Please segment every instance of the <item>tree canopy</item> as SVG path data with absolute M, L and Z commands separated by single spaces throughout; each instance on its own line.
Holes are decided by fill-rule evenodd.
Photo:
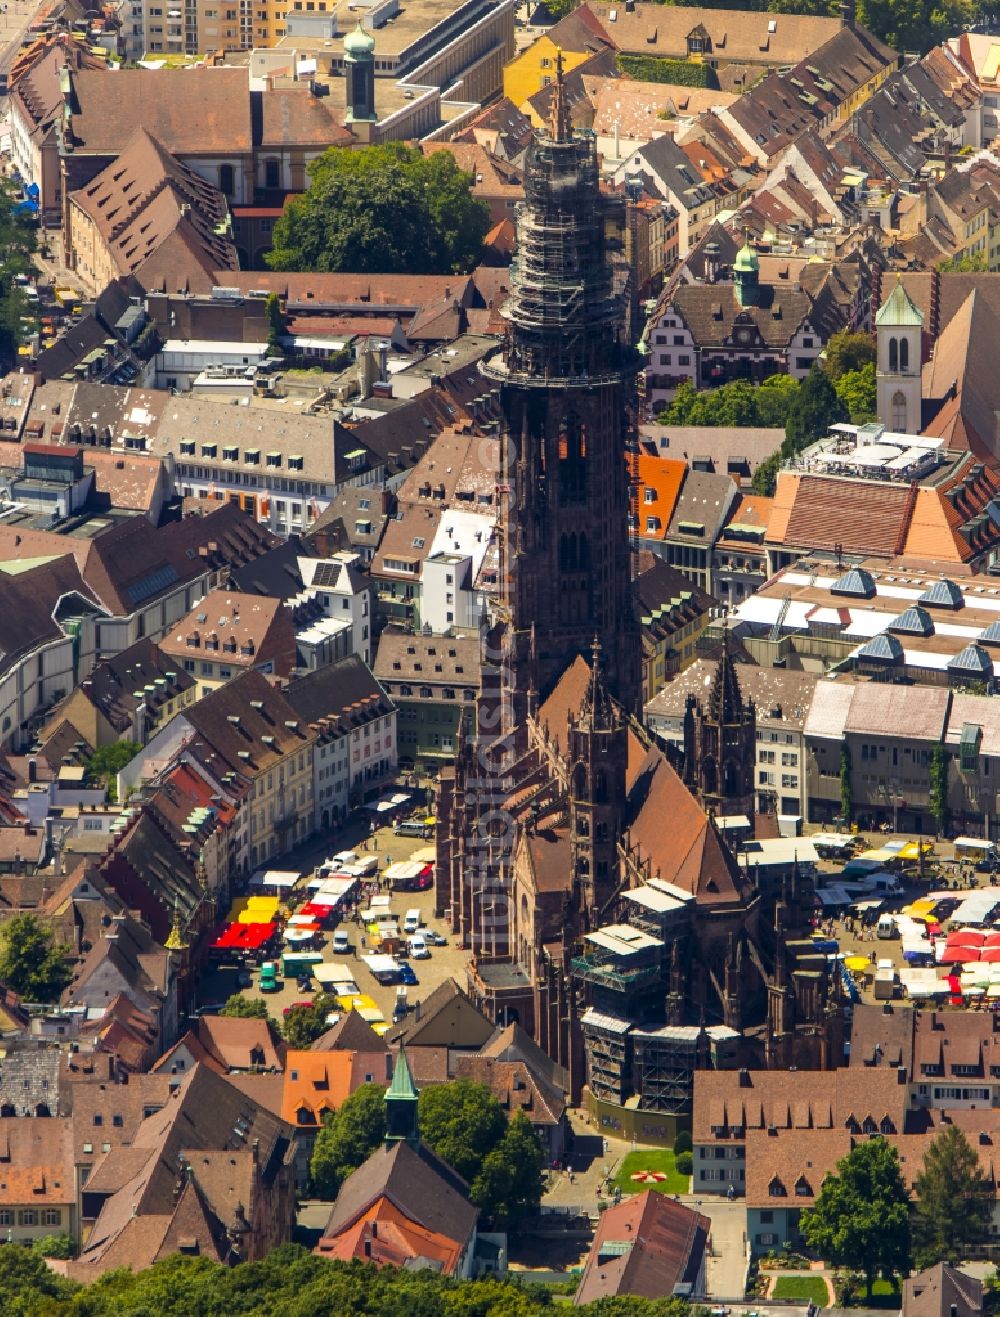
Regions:
M 22 913 L 15 916 L 0 927 L 0 980 L 27 1002 L 40 1003 L 54 1003 L 69 983 L 72 974 L 69 948 L 55 944 L 51 931 L 32 913 Z
M 873 1284 L 879 1272 L 892 1274 L 907 1269 L 910 1251 L 909 1197 L 902 1178 L 897 1150 L 883 1138 L 875 1137 L 861 1142 L 837 1164 L 837 1172 L 826 1177 L 813 1208 L 803 1212 L 799 1225 L 806 1243 L 828 1263 L 858 1270 L 866 1277 L 867 1297 L 871 1297 Z
M 30 274 L 33 268 L 31 259 L 36 247 L 37 230 L 32 217 L 17 208 L 17 200 L 13 187 L 7 179 L 0 179 L 0 371 L 9 369 L 16 359 L 17 348 L 24 338 L 22 319 L 28 312 L 27 300 L 16 281 L 18 276 Z
M 444 149 L 425 156 L 418 150 L 395 142 L 361 149 L 330 148 L 309 165 L 310 184 L 303 195 L 291 199 L 273 229 L 273 248 L 266 260 L 274 270 L 443 274 L 469 271 L 478 258 L 489 223 L 489 207 L 472 194 L 473 176 L 459 169 L 452 154 Z
M 869 362 L 859 369 L 846 371 L 837 378 L 834 384 L 835 393 L 848 412 L 851 423 L 859 425 L 864 424 L 875 419 L 877 414 L 877 392 L 876 369 L 874 362 Z
M 307 1049 L 328 1029 L 327 1018 L 336 1006 L 335 998 L 326 994 L 318 994 L 310 1004 L 292 1006 L 284 1018 L 283 1027 L 283 1035 L 291 1047 L 298 1049 Z
M 218 1014 L 228 1017 L 270 1019 L 267 1005 L 262 999 L 249 997 L 237 993 L 229 997 Z
M 870 364 L 874 365 L 876 361 L 876 348 L 874 339 L 870 335 L 842 329 L 830 337 L 824 349 L 824 369 L 834 385 L 846 373 L 858 371 Z
M 789 409 L 801 386 L 795 378 L 782 374 L 774 374 L 757 387 L 744 379 L 732 381 L 715 389 L 697 391 L 688 380 L 679 385 L 671 402 L 657 417 L 660 424 L 723 427 L 750 426 L 769 428 L 784 428 Z
M 505 1133 L 495 1148 L 484 1157 L 481 1168 L 471 1188 L 471 1198 L 498 1226 L 513 1231 L 524 1218 L 537 1210 L 544 1188 L 543 1170 L 544 1158 L 543 1151 L 524 1112 L 519 1110 L 512 1118 Z
M 435 1085 L 424 1089 L 419 1096 L 418 1113 L 421 1136 L 426 1143 L 470 1184 L 476 1179 L 487 1156 L 499 1145 L 507 1130 L 507 1119 L 499 1102 L 487 1086 L 467 1079 L 460 1079 L 451 1083 Z
M 556 1311 L 551 1294 L 540 1286 L 487 1277 L 472 1281 L 450 1279 L 428 1269 L 415 1271 L 331 1261 L 291 1244 L 279 1247 L 261 1261 L 230 1268 L 199 1258 L 173 1255 L 136 1274 L 124 1269 L 108 1273 L 84 1288 L 49 1271 L 36 1251 L 13 1247 L 0 1250 L 0 1288 L 4 1317 L 164 1317 L 311 1317 L 317 1314 L 351 1314 L 355 1317 L 549 1317 Z M 623 1299 L 605 1299 L 579 1309 L 596 1317 L 689 1317 L 690 1305 L 671 1297 L 650 1300 L 631 1297 Z
M 848 412 L 827 375 L 819 366 L 814 364 L 808 375 L 802 383 L 789 408 L 786 421 L 786 438 L 781 450 L 783 459 L 788 460 L 825 435 L 831 424 L 848 421 Z
M 386 1135 L 385 1088 L 371 1083 L 363 1085 L 345 1099 L 337 1111 L 328 1117 L 317 1135 L 310 1166 L 313 1193 L 322 1198 L 334 1199 L 342 1182 L 355 1169 L 381 1144 Z
M 913 1220 L 914 1262 L 921 1269 L 942 1261 L 955 1263 L 966 1256 L 969 1245 L 978 1244 L 986 1238 L 992 1212 L 992 1192 L 981 1169 L 976 1151 L 958 1126 L 949 1125 L 933 1140 L 925 1156 L 923 1168 L 913 1185 L 917 1199 Z

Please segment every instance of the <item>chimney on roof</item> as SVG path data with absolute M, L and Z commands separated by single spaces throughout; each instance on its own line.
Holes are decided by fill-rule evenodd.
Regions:
M 37 759 L 33 756 L 29 756 L 27 763 L 27 779 L 29 783 L 33 783 L 37 781 Z

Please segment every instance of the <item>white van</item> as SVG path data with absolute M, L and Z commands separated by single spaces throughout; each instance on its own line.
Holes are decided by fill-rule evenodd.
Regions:
M 881 940 L 894 939 L 899 936 L 899 932 L 896 920 L 891 914 L 884 914 L 879 917 L 877 928 L 877 937 Z
M 430 953 L 427 947 L 424 937 L 420 934 L 415 934 L 407 938 L 407 945 L 410 958 L 420 960 L 430 958 Z
M 422 922 L 420 909 L 412 908 L 406 911 L 403 927 L 404 934 L 408 935 L 416 933 L 420 927 Z

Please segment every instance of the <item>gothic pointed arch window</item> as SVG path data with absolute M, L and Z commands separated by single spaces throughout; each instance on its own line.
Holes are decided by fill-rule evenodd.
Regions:
M 888 355 L 889 357 L 889 371 L 892 373 L 897 373 L 899 368 L 899 351 L 898 340 L 893 336 L 889 341 Z
M 560 502 L 564 504 L 580 503 L 584 500 L 586 489 L 586 432 L 578 417 L 573 411 L 566 415 L 560 427 L 557 446 L 558 462 L 558 481 Z
M 891 405 L 891 419 L 892 429 L 899 434 L 907 431 L 907 412 L 906 397 L 902 391 L 898 391 L 893 394 Z

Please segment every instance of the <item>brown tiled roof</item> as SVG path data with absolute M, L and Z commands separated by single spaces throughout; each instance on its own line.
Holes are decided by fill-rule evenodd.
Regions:
M 526 834 L 524 843 L 535 889 L 538 893 L 568 891 L 572 888 L 574 878 L 572 838 L 567 827 L 540 826 Z
M 160 643 L 162 650 L 181 666 L 186 658 L 206 658 L 236 668 L 259 667 L 269 662 L 273 665 L 270 670 L 280 676 L 288 676 L 296 661 L 295 627 L 291 612 L 281 600 L 227 589 L 216 589 L 202 598 L 179 624 L 165 635 Z
M 699 904 L 709 906 L 741 902 L 747 881 L 719 834 L 713 819 L 704 811 L 659 750 L 650 749 L 629 792 L 629 812 L 628 829 L 624 843 L 638 864 L 649 864 L 651 876 L 670 882 L 691 893 Z M 672 821 L 669 830 L 662 825 L 665 817 Z
M 294 749 L 304 749 L 312 738 L 308 729 L 301 724 L 293 708 L 260 672 L 250 671 L 239 675 L 220 688 L 209 693 L 184 712 L 185 716 L 195 729 L 197 738 L 188 745 L 188 752 L 200 758 L 204 755 L 217 755 L 232 772 L 250 779 L 266 771 Z M 251 760 L 241 760 L 240 751 L 250 751 Z
M 269 1021 L 260 1019 L 245 1019 L 216 1015 L 204 1015 L 199 1018 L 196 1031 L 199 1040 L 210 1054 L 216 1058 L 229 1070 L 248 1070 L 252 1069 L 283 1070 L 285 1046 L 276 1036 L 274 1028 Z
M 260 146 L 266 148 L 315 145 L 325 149 L 332 146 L 354 144 L 353 136 L 340 120 L 340 115 L 328 97 L 315 96 L 307 83 L 292 87 L 272 87 L 259 97 L 261 113 Z
M 834 1172 L 838 1161 L 852 1151 L 855 1141 L 849 1129 L 841 1127 L 827 1130 L 805 1130 L 784 1128 L 775 1133 L 759 1129 L 748 1131 L 746 1141 L 746 1169 L 745 1192 L 747 1206 L 757 1208 L 778 1206 L 792 1208 L 812 1207 L 827 1174 Z
M 248 69 L 199 67 L 177 71 L 121 69 L 112 74 L 85 69 L 73 72 L 73 90 L 77 107 L 72 117 L 71 133 L 75 154 L 120 156 L 138 126 L 145 129 L 180 156 L 203 156 L 249 154 L 253 147 Z
M 509 1116 L 521 1110 L 533 1125 L 557 1125 L 562 1119 L 566 1109 L 566 1100 L 563 1094 L 531 1071 L 523 1061 L 506 1061 L 480 1055 L 456 1057 L 454 1071 L 455 1078 L 466 1078 L 489 1087 Z
M 816 476 L 782 472 L 779 478 L 775 507 L 767 535 L 767 542 L 811 548 L 832 550 L 839 545 L 844 552 L 892 556 L 902 552 L 912 496 L 909 486 L 882 484 L 859 481 L 832 481 Z M 791 509 L 786 521 L 778 515 L 783 502 L 791 495 Z
M 694 1284 L 700 1272 L 711 1229 L 711 1219 L 666 1196 L 647 1190 L 610 1207 L 601 1215 L 574 1300 L 574 1304 L 589 1304 L 606 1297 L 635 1296 L 653 1299 L 672 1294 L 678 1284 Z
M 984 1309 L 984 1286 L 982 1281 L 945 1262 L 940 1263 L 906 1278 L 903 1283 L 903 1312 L 906 1317 L 980 1317 Z
M 387 1198 L 407 1217 L 425 1229 L 441 1234 L 463 1246 L 471 1236 L 479 1213 L 468 1199 L 468 1185 L 425 1145 L 412 1146 L 405 1140 L 377 1151 L 343 1183 L 317 1252 L 323 1252 L 325 1244 L 345 1232 L 380 1199 Z
M 187 166 L 174 158 L 152 134 L 140 127 L 120 155 L 84 187 L 71 194 L 71 203 L 92 219 L 121 275 L 133 274 L 148 287 L 158 287 L 165 273 L 170 288 L 205 292 L 213 286 L 212 270 L 239 269 L 235 248 L 225 229 L 229 211 L 224 196 Z
M 629 53 L 688 59 L 687 37 L 700 25 L 711 41 L 712 58 L 722 64 L 745 61 L 754 64 L 788 65 L 818 51 L 839 29 L 839 20 L 831 17 L 780 14 L 704 8 L 674 8 L 652 3 L 637 3 L 633 10 L 603 0 L 580 7 L 590 9 L 619 50 Z M 770 21 L 774 21 L 774 31 L 768 30 Z
M 732 284 L 684 284 L 677 289 L 673 301 L 674 309 L 684 322 L 699 347 L 720 347 L 731 342 L 736 325 L 750 325 L 756 330 L 764 344 L 770 348 L 785 348 L 811 313 L 811 301 L 807 294 L 796 288 L 769 286 L 760 286 L 758 304 L 750 307 L 741 307 Z
M 94 667 L 82 683 L 82 688 L 90 700 L 120 734 L 132 728 L 134 714 L 141 703 L 154 710 L 161 701 L 175 698 L 195 686 L 195 680 L 174 659 L 169 659 L 155 643 L 146 637 L 114 656 L 103 660 Z M 154 691 L 146 690 L 153 685 Z
M 0 1130 L 0 1205 L 21 1207 L 65 1205 L 75 1202 L 74 1177 L 70 1119 L 54 1115 L 48 1118 L 33 1116 L 4 1118 Z
M 415 1012 L 385 1033 L 386 1043 L 392 1048 L 404 1043 L 407 1048 L 435 1046 L 480 1047 L 492 1036 L 493 1026 L 454 979 L 447 979 L 433 990 L 420 1006 L 419 1019 Z
M 697 1071 L 695 1076 L 692 1138 L 699 1145 L 743 1140 L 741 1131 L 766 1134 L 769 1129 L 815 1134 L 841 1130 L 848 1132 L 853 1122 L 862 1130 L 866 1121 L 873 1121 L 876 1132 L 903 1132 L 908 1103 L 908 1088 L 897 1072 L 873 1070 L 860 1085 L 856 1069 L 844 1068 L 833 1072 L 803 1071 Z M 890 1123 L 885 1131 L 880 1130 L 885 1119 Z

